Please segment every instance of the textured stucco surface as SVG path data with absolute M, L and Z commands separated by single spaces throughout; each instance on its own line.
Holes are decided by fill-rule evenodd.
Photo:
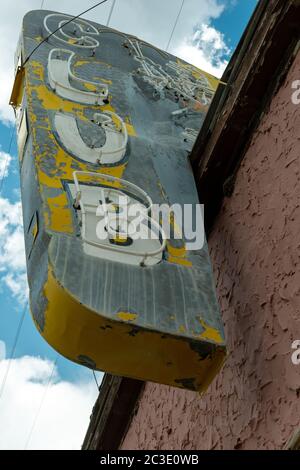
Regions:
M 291 361 L 291 342 L 300 338 L 300 233 L 300 178 L 299 174 L 300 150 L 300 107 L 291 103 L 291 83 L 300 77 L 300 55 L 298 55 L 284 84 L 274 98 L 268 112 L 264 115 L 239 171 L 233 197 L 225 200 L 209 241 L 218 294 L 224 321 L 229 353 L 227 364 L 202 399 L 195 393 L 147 383 L 134 418 L 122 445 L 122 449 L 263 449 L 281 449 L 300 423 L 300 366 L 294 366 Z

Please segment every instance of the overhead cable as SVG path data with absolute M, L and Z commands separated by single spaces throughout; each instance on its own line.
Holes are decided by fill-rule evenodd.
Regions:
M 166 47 L 166 51 L 168 51 L 169 47 L 171 42 L 176 28 L 178 23 L 179 18 L 181 14 L 185 1 L 186 0 L 182 0 L 182 3 L 177 16 L 175 21 L 174 26 L 171 33 L 168 43 Z
M 52 383 L 52 379 L 54 374 L 55 368 L 57 364 L 58 359 L 58 355 L 57 355 L 52 368 L 51 373 L 49 377 L 43 394 L 36 414 L 33 421 L 32 425 L 25 443 L 24 450 L 27 450 L 30 442 L 37 422 L 44 402 L 48 391 Z
M 109 14 L 106 26 L 109 26 L 112 15 L 116 2 L 116 0 L 113 0 L 113 1 Z
M 77 15 L 72 17 L 71 19 L 67 21 L 62 24 L 45 38 L 36 46 L 25 60 L 22 65 L 23 69 L 32 56 L 39 48 L 42 44 L 48 41 L 50 37 L 51 37 L 64 27 L 85 14 L 91 11 L 97 7 L 107 2 L 109 0 L 101 0 L 103 1 L 99 2 L 86 10 Z
M 6 153 L 5 158 L 3 170 L 0 181 L 0 197 L 1 197 L 4 184 L 4 180 L 5 178 L 8 165 L 8 162 L 10 155 L 12 145 L 14 134 L 15 129 L 13 125 L 11 132 L 9 144 L 8 149 Z
M 12 360 L 14 359 L 17 345 L 22 327 L 27 309 L 28 305 L 28 301 L 27 301 L 23 309 L 23 311 L 20 319 L 18 325 L 13 345 L 12 350 L 10 356 L 8 360 L 7 367 L 3 377 L 0 389 L 0 398 L 2 397 L 6 384 L 9 373 L 11 366 Z

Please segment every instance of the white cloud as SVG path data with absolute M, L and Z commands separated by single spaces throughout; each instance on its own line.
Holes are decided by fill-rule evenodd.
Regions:
M 0 360 L 1 362 L 4 358 L 5 360 L 6 354 L 6 346 L 4 342 L 0 340 Z
M 138 36 L 164 49 L 167 44 L 181 5 L 181 0 L 153 0 L 150 2 L 147 0 L 128 0 L 124 2 L 121 0 L 117 0 L 115 11 L 111 21 L 111 26 L 115 28 Z M 218 18 L 224 10 L 224 2 L 228 0 L 221 1 L 217 0 L 186 0 L 174 33 L 170 49 L 171 53 L 183 40 L 187 36 L 192 35 L 196 24 L 208 23 L 213 19 Z
M 28 297 L 28 287 L 27 276 L 25 272 L 20 273 L 8 274 L 2 278 L 4 282 L 9 289 L 15 298 L 16 297 L 19 301 L 21 303 L 23 303 Z
M 208 24 L 202 24 L 195 28 L 195 32 L 192 36 L 185 38 L 183 42 L 178 47 L 174 52 L 176 55 L 198 67 L 218 77 L 221 77 L 228 63 L 228 58 L 231 52 L 227 45 L 223 34 Z
M 9 171 L 9 167 L 12 160 L 12 156 L 9 154 L 0 150 L 0 182 L 1 180 L 1 179 L 7 177 Z
M 38 409 L 42 406 L 27 448 L 44 450 L 49 449 L 61 450 L 80 449 L 89 423 L 89 418 L 98 393 L 95 381 L 73 383 L 61 380 L 55 367 L 51 385 L 47 386 L 53 367 L 53 362 L 37 357 L 24 356 L 20 358 L 12 360 L 10 370 L 4 391 L 0 401 L 0 449 L 24 449 Z M 0 384 L 7 367 L 7 360 L 0 360 Z
M 115 28 L 138 36 L 164 49 L 167 44 L 182 0 L 154 0 L 150 2 L 146 0 L 117 0 L 115 9 L 111 21 L 111 26 Z M 193 36 L 195 25 L 206 25 L 208 29 L 205 33 L 210 33 L 210 21 L 222 15 L 227 0 L 186 0 L 169 51 L 173 53 L 179 51 L 182 58 L 186 60 L 202 66 L 207 69 L 218 72 L 225 66 L 225 62 L 220 61 L 216 66 L 211 67 L 213 58 L 204 46 L 206 34 L 202 36 L 203 53 L 197 52 L 198 46 L 189 42 Z M 0 74 L 1 91 L 0 98 L 0 121 L 14 121 L 13 113 L 8 104 L 13 82 L 13 65 L 16 46 L 21 29 L 22 18 L 27 11 L 40 8 L 41 0 L 13 0 L 1 3 L 0 31 L 1 39 Z M 83 4 L 82 0 L 45 0 L 43 8 L 72 14 L 76 14 L 94 4 L 95 0 L 86 0 Z M 111 2 L 106 3 L 90 13 L 85 17 L 106 25 Z M 214 37 L 213 44 L 218 45 L 218 38 Z M 209 44 L 213 43 L 209 34 L 207 38 Z
M 0 280 L 9 288 L 11 292 L 20 302 L 24 302 L 27 297 L 27 280 L 25 271 L 26 269 L 24 240 L 22 225 L 22 215 L 21 202 L 11 203 L 8 199 L 0 198 Z
M 28 10 L 40 7 L 41 4 L 39 0 L 22 0 L 22 2 L 14 0 L 7 2 L 2 2 L 1 7 L 0 29 L 1 41 L 0 74 L 1 91 L 0 98 L 0 119 L 5 122 L 10 121 L 14 122 L 14 117 L 12 109 L 8 104 L 13 84 L 14 58 L 16 48 L 21 29 L 22 18 Z

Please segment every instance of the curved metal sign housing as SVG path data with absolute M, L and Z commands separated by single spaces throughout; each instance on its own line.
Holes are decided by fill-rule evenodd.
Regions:
M 203 231 L 202 215 L 188 154 L 199 129 L 218 81 L 208 74 L 138 39 L 85 20 L 73 20 L 69 15 L 36 9 L 24 17 L 21 57 L 27 57 L 38 43 L 37 28 L 45 35 L 56 32 L 47 42 L 43 42 L 26 63 L 24 79 L 19 85 L 25 124 L 20 127 L 20 173 L 31 312 L 37 328 L 48 343 L 66 357 L 84 366 L 118 375 L 153 381 L 197 391 L 205 390 L 223 363 L 226 353 L 224 333 L 216 295 L 207 244 L 193 245 L 191 236 Z M 179 212 L 185 213 L 186 206 L 199 215 L 200 225 L 192 234 L 186 231 Z

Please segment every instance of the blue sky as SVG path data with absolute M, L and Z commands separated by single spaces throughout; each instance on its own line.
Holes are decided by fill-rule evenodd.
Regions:
M 0 339 L 6 343 L 7 356 L 9 354 L 13 346 L 16 330 L 25 304 L 16 300 L 11 291 L 1 282 L 0 287 Z M 2 192 L 1 197 L 8 199 L 11 203 L 15 203 L 20 199 L 19 182 L 19 175 L 17 153 L 15 132 L 14 127 L 6 125 L 0 122 L 0 134 L 1 150 L 8 152 L 12 131 L 14 135 L 10 154 L 13 156 L 9 169 L 8 175 L 3 181 Z M 27 311 L 18 343 L 16 351 L 16 357 L 27 355 L 38 355 L 55 360 L 57 354 L 42 338 L 34 326 L 28 308 Z M 75 380 L 79 378 L 90 378 L 92 372 L 61 357 L 58 364 L 58 368 L 61 375 L 65 380 Z
M 222 31 L 225 37 L 225 41 L 233 51 L 237 45 L 242 34 L 258 2 L 257 0 L 234 0 L 229 3 L 227 7 L 219 18 L 214 19 L 212 22 L 213 26 L 218 30 Z
M 196 65 L 209 68 L 209 72 L 221 73 L 238 42 L 245 27 L 257 3 L 257 0 L 186 0 L 186 4 L 172 42 L 170 51 L 190 60 Z M 1 235 L 1 223 L 0 225 L 0 258 L 0 341 L 5 342 L 7 358 L 10 353 L 24 304 L 24 300 L 16 287 L 7 283 L 7 275 L 18 276 L 23 269 L 13 266 L 13 261 L 7 261 L 8 257 L 1 259 L 1 252 L 6 241 Z M 165 22 L 164 32 L 155 22 L 148 22 L 147 15 L 151 14 L 148 1 L 141 0 L 139 6 L 139 22 L 132 15 L 124 16 L 121 11 L 126 2 L 122 0 L 122 6 L 117 4 L 111 23 L 113 27 L 130 32 L 155 43 L 163 48 L 166 44 L 172 26 L 167 8 L 165 13 L 162 6 L 161 16 Z M 0 167 L 3 171 L 3 152 L 8 152 L 11 132 L 13 126 L 10 112 L 6 105 L 12 81 L 9 74 L 13 57 L 12 53 L 2 60 L 2 49 L 0 59 L 0 79 L 4 97 L 0 101 Z M 53 361 L 57 354 L 40 336 L 34 326 L 30 316 L 27 311 L 16 352 L 16 358 L 22 358 L 26 356 L 39 357 Z M 86 409 L 91 411 L 91 405 L 96 395 L 96 385 L 92 383 L 91 371 L 76 365 L 60 356 L 56 372 L 56 382 L 63 381 L 75 384 L 88 384 L 95 389 L 90 394 Z M 6 206 L 14 207 L 20 201 L 18 164 L 15 136 L 10 153 L 12 158 L 9 165 L 8 173 L 5 177 L 0 202 L 6 200 Z M 64 11 L 74 14 L 78 13 L 83 5 L 81 1 L 55 1 L 45 0 L 45 8 Z M 14 8 L 16 7 L 16 0 L 12 0 L 9 5 L 4 7 L 3 19 L 0 23 L 1 38 L 7 32 L 6 28 L 11 24 L 11 28 L 15 28 Z M 108 7 L 101 11 L 93 13 L 91 17 L 100 22 L 104 22 L 108 12 Z M 40 7 L 41 2 L 37 0 L 24 0 L 25 11 Z M 164 4 L 172 5 L 175 14 L 175 6 L 180 6 L 181 1 L 167 0 Z M 136 0 L 128 0 L 128 5 L 137 8 Z M 17 42 L 17 31 L 15 31 L 10 42 Z M 1 434 L 1 397 L 0 399 L 0 436 Z M 43 441 L 36 441 L 36 446 L 43 446 Z M 95 2 L 84 2 L 84 8 Z M 11 225 L 10 229 L 12 234 L 16 227 Z M 23 248 L 16 247 L 17 254 Z M 160 1 L 154 0 L 159 8 Z M 10 445 L 19 445 L 22 449 L 22 443 Z M 10 446 L 9 439 L 5 445 Z M 56 441 L 53 436 L 53 447 Z M 6 46 L 2 43 L 1 49 Z

